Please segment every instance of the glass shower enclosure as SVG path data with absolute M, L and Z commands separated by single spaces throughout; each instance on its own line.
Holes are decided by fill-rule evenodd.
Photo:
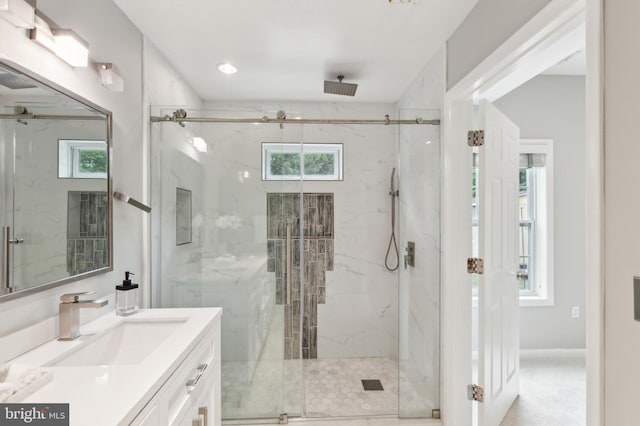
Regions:
M 222 306 L 222 417 L 228 420 L 277 419 L 285 413 L 290 417 L 382 416 L 432 417 L 439 404 L 439 126 L 391 126 L 300 124 L 293 118 L 285 124 L 229 122 L 153 123 L 151 136 L 152 192 L 152 307 Z M 415 241 L 420 254 L 417 268 L 388 272 L 383 267 L 389 228 L 388 176 L 394 166 L 399 168 L 401 188 L 399 226 L 400 262 L 407 241 Z M 188 117 L 242 118 L 275 117 L 278 111 L 186 110 Z M 437 111 L 400 110 L 399 118 L 439 118 Z M 361 380 L 379 380 L 385 391 L 365 391 Z M 171 116 L 176 110 L 155 108 L 153 115 Z M 317 174 L 332 175 L 326 182 Z
M 299 223 L 267 223 L 266 204 L 270 201 L 272 212 L 283 211 L 285 194 L 300 195 L 301 180 L 264 182 L 261 178 L 261 142 L 297 144 L 301 150 L 302 126 L 293 124 L 285 126 L 221 123 L 214 126 L 190 122 L 185 128 L 174 124 L 154 124 L 154 142 L 160 142 L 152 148 L 153 182 L 157 183 L 153 208 L 154 261 L 152 265 L 156 284 L 152 304 L 161 307 L 190 307 L 213 306 L 223 307 L 222 337 L 224 418 L 276 418 L 282 413 L 302 415 L 301 367 L 299 351 L 285 358 L 285 316 L 288 326 L 299 320 L 300 299 L 291 294 L 291 287 L 285 288 L 294 273 L 300 275 L 300 251 L 293 248 L 293 235 L 299 235 Z M 180 189 L 191 192 L 191 242 L 180 245 L 176 243 L 176 227 L 177 193 Z M 188 116 L 202 116 L 205 112 L 187 111 Z M 295 208 L 294 197 L 288 195 L 289 208 Z M 161 114 L 172 114 L 170 110 L 163 110 Z M 238 135 L 242 135 L 243 142 L 238 141 Z

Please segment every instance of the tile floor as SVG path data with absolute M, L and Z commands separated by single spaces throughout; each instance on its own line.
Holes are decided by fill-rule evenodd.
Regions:
M 304 365 L 305 377 L 305 398 L 307 416 L 315 417 L 396 414 L 398 410 L 398 366 L 395 361 L 384 358 L 351 358 L 349 359 L 322 359 L 306 360 Z M 384 391 L 364 391 L 361 379 L 377 379 L 381 381 Z
M 345 419 L 323 420 L 301 420 L 299 421 L 293 420 L 288 423 L 293 426 L 441 426 L 442 422 L 439 420 L 427 419 L 401 419 L 390 417 L 385 418 L 369 419 Z
M 244 362 L 223 362 L 222 371 L 222 400 L 223 418 L 228 419 L 251 418 L 268 418 L 277 413 L 287 412 L 291 416 L 300 415 L 304 398 L 306 417 L 332 417 L 398 415 L 398 362 L 385 358 L 348 358 L 346 359 L 280 360 L 262 361 L 251 364 Z M 415 407 L 429 405 L 415 391 L 409 382 L 401 374 L 403 397 L 409 407 Z M 361 379 L 380 379 L 384 391 L 364 391 Z M 304 367 L 304 394 L 302 390 L 302 377 L 299 370 Z

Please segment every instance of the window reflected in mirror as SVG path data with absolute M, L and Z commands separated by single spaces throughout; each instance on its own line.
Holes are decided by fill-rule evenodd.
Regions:
M 58 178 L 77 178 L 81 179 L 94 178 L 107 179 L 107 146 L 105 140 L 61 140 L 58 141 Z

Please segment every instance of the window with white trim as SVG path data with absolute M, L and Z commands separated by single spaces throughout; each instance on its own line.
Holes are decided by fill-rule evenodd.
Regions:
M 262 143 L 262 180 L 318 180 L 343 180 L 343 144 L 336 144 Z M 303 157 L 305 162 L 300 162 Z
M 520 140 L 519 196 L 519 225 L 518 240 L 519 270 L 517 274 L 520 290 L 521 306 L 544 306 L 553 304 L 553 156 L 553 140 Z
M 60 139 L 58 149 L 58 178 L 73 178 L 106 179 L 107 175 L 108 154 L 106 142 L 102 140 L 64 140 Z
M 518 242 L 519 269 L 517 274 L 520 290 L 520 306 L 553 306 L 554 298 L 553 250 L 553 140 L 520 140 L 519 196 L 519 219 Z M 477 189 L 478 155 L 473 153 L 472 168 L 472 257 L 478 257 L 478 206 Z M 477 298 L 478 275 L 471 275 L 473 294 Z

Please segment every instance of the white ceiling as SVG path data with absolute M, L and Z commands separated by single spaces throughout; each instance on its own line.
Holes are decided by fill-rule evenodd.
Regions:
M 335 79 L 341 72 L 345 77 L 344 81 L 360 84 L 354 100 L 360 102 L 395 102 L 437 50 L 442 46 L 478 0 L 415 0 L 411 2 L 380 0 L 186 0 L 179 1 L 113 0 L 170 61 L 204 100 L 268 100 L 345 101 L 353 98 L 323 94 L 323 79 Z M 238 67 L 238 73 L 228 76 L 217 71 L 217 64 L 228 61 Z

